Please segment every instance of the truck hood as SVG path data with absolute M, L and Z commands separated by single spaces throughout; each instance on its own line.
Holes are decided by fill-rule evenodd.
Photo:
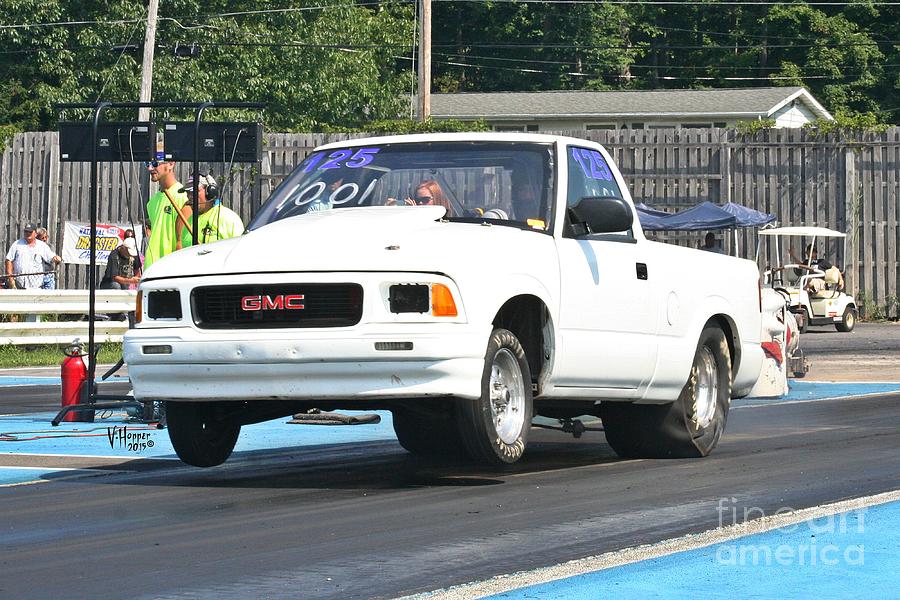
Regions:
M 527 258 L 520 253 L 530 244 L 521 244 L 522 236 L 535 236 L 534 232 L 503 226 L 438 221 L 444 212 L 444 207 L 428 206 L 424 207 L 376 207 L 348 208 L 307 214 L 276 221 L 237 238 L 185 249 L 169 255 L 153 264 L 144 274 L 146 280 L 186 276 L 268 272 L 326 271 L 405 271 L 450 273 L 459 262 L 482 260 L 486 257 L 517 256 L 516 264 L 528 264 Z

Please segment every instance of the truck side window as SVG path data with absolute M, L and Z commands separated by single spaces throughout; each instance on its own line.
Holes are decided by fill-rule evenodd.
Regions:
M 567 206 L 572 206 L 584 197 L 611 197 L 622 198 L 622 194 L 613 174 L 613 170 L 609 165 L 604 157 L 598 150 L 568 145 L 567 150 L 568 182 L 567 197 Z M 605 234 L 604 238 L 615 237 L 623 237 L 629 240 L 634 239 L 631 231 L 612 234 Z M 573 237 L 582 233 L 573 229 L 573 225 L 569 223 L 567 214 L 566 235 Z
M 599 196 L 622 197 L 621 192 L 616 182 L 611 169 L 602 154 L 596 150 L 572 146 L 568 146 L 567 150 L 568 158 L 568 190 L 567 201 L 569 205 L 576 203 L 580 198 L 590 196 Z

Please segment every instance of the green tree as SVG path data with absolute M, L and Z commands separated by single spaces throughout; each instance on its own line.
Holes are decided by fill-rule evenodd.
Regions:
M 795 46 L 778 49 L 776 55 L 781 67 L 779 75 L 791 77 L 791 83 L 806 86 L 833 112 L 840 110 L 850 110 L 858 112 L 879 111 L 880 105 L 872 94 L 884 74 L 881 64 L 885 59 L 876 42 L 843 14 L 828 15 L 824 12 L 805 4 L 773 5 L 766 18 L 772 29 L 779 32 L 785 46 Z
M 153 92 L 154 101 L 232 100 L 266 102 L 266 125 L 279 129 L 310 129 L 329 124 L 355 126 L 372 119 L 394 118 L 401 112 L 404 91 L 408 94 L 411 75 L 397 64 L 396 56 L 408 42 L 412 11 L 408 3 L 394 2 L 360 5 L 348 0 L 318 0 L 301 4 L 282 0 L 261 5 L 257 2 L 166 0 L 160 4 Z M 3 62 L 0 72 L 7 89 L 0 96 L 0 118 L 27 128 L 51 128 L 54 122 L 53 103 L 65 101 L 137 101 L 140 78 L 140 52 L 112 52 L 113 46 L 143 45 L 145 9 L 142 2 L 123 0 L 88 3 L 72 0 L 1 0 L 0 7 L 4 25 L 50 23 L 64 21 L 102 21 L 95 23 L 0 29 L 0 52 L 20 58 Z M 199 46 L 200 57 L 190 60 L 174 56 L 175 46 Z

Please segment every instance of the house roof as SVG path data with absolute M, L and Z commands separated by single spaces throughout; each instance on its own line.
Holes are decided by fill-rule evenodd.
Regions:
M 438 94 L 431 94 L 431 115 L 438 118 L 471 119 L 485 118 L 494 120 L 501 119 L 567 118 L 692 117 L 753 118 L 770 116 L 783 106 L 794 100 L 803 101 L 818 118 L 832 120 L 831 114 L 802 87 L 769 87 L 757 88 L 690 90 L 506 92 Z

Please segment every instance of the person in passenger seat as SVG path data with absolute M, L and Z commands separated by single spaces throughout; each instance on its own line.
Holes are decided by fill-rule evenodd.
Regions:
M 446 217 L 453 217 L 452 210 L 449 200 L 436 180 L 425 180 L 417 185 L 411 199 L 407 198 L 401 201 L 395 198 L 389 198 L 384 205 L 394 205 L 403 204 L 411 206 L 416 205 L 438 205 L 446 208 Z
M 799 264 L 796 268 L 802 271 L 817 272 L 821 272 L 826 274 L 825 278 L 818 277 L 808 279 L 806 286 L 807 291 L 814 294 L 826 289 L 827 285 L 826 279 L 832 279 L 836 280 L 836 290 L 843 290 L 844 286 L 844 281 L 843 276 L 839 269 L 823 258 L 818 258 L 817 251 L 810 243 L 806 248 L 806 255 L 802 261 L 798 260 L 791 251 L 791 258 Z M 838 272 L 831 271 L 833 269 Z

